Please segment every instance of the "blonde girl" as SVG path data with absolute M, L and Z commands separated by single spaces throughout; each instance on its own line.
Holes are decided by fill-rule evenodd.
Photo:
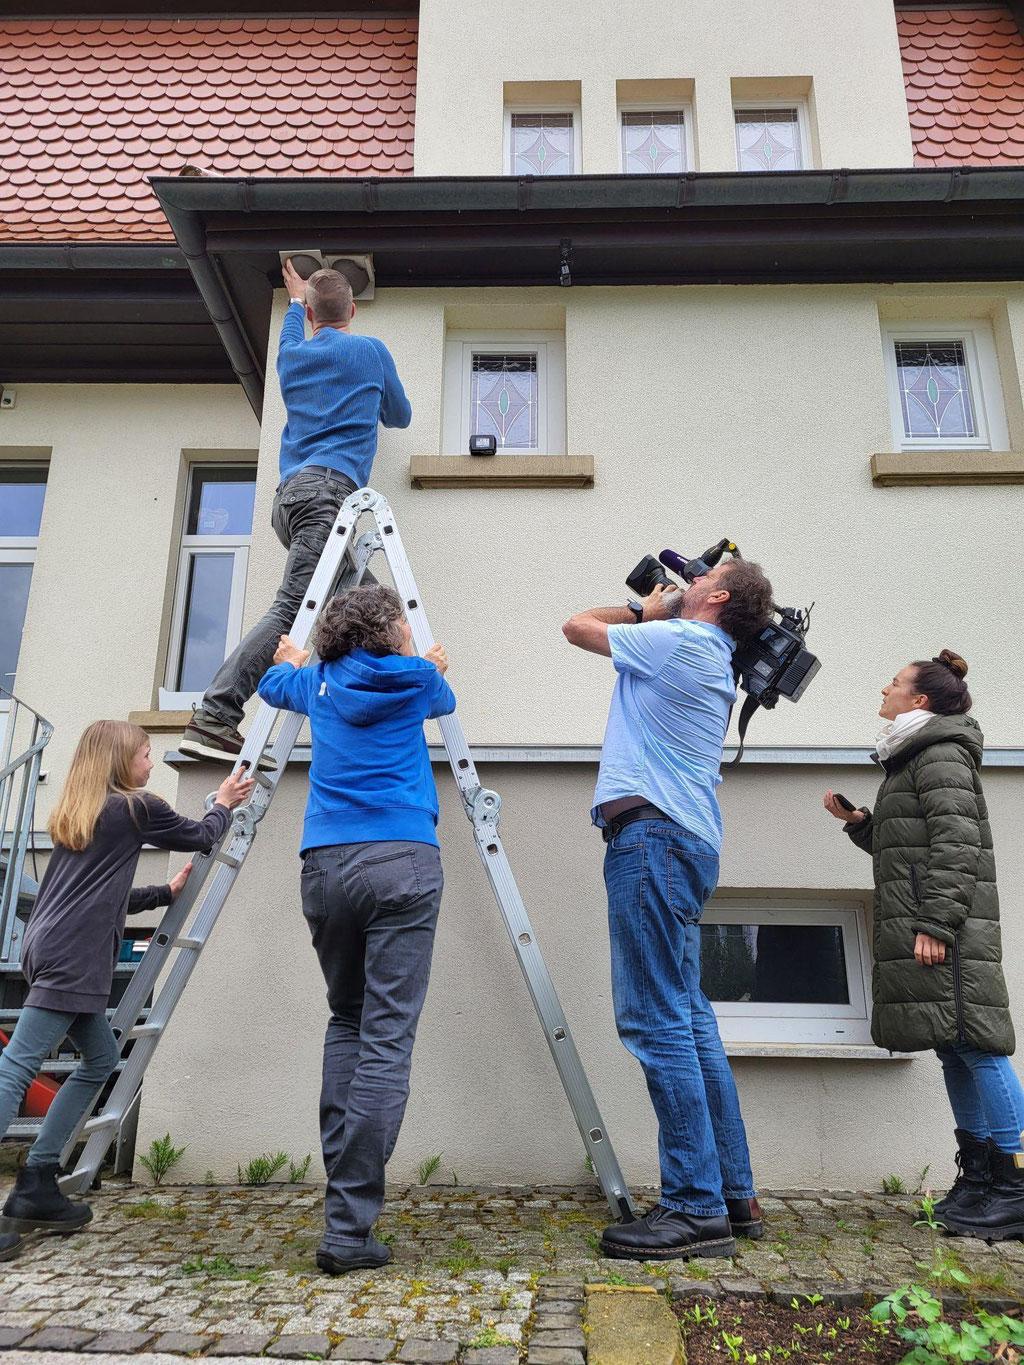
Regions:
M 82 1060 L 57 1093 L 0 1216 L 0 1262 L 17 1256 L 25 1233 L 36 1230 L 67 1233 L 91 1221 L 89 1205 L 64 1197 L 57 1184 L 61 1149 L 119 1061 L 119 1048 L 105 1015 L 126 915 L 169 904 L 182 888 L 191 863 L 165 885 L 133 889 L 132 883 L 142 845 L 177 851 L 199 851 L 216 843 L 228 828 L 231 809 L 247 799 L 253 782 L 231 775 L 220 785 L 214 807 L 198 822 L 177 814 L 165 801 L 144 791 L 152 769 L 149 740 L 143 729 L 123 721 L 103 720 L 90 725 L 82 736 L 49 823 L 54 846 L 23 941 L 21 967 L 30 989 L 12 1038 L 0 1056 L 0 1137 L 6 1131 L 46 1056 L 67 1036 Z

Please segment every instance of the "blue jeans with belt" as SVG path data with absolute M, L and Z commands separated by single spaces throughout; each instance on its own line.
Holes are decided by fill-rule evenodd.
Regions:
M 942 1065 L 947 1092 L 957 1127 L 980 1139 L 991 1138 L 1003 1152 L 1015 1153 L 1021 1150 L 1021 1134 L 1024 1129 L 1024 1090 L 1008 1057 L 982 1051 L 965 1042 L 940 1046 L 936 1051 Z
M 755 1193 L 746 1136 L 735 1084 L 721 1041 L 714 1012 L 700 985 L 700 916 L 718 880 L 719 856 L 710 845 L 667 819 L 627 823 L 607 844 L 604 871 L 608 897 L 613 1001 L 619 1038 L 641 1064 L 659 1125 L 662 1206 L 703 1218 L 725 1214 L 724 1198 L 752 1198 Z

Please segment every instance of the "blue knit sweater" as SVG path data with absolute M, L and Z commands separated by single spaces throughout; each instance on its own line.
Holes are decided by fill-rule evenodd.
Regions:
M 308 464 L 334 469 L 350 477 L 357 487 L 367 486 L 377 446 L 378 422 L 387 427 L 406 428 L 411 422 L 411 409 L 387 346 L 376 338 L 349 334 L 328 327 L 306 340 L 304 306 L 293 301 L 287 310 L 281 331 L 277 368 L 287 416 L 280 447 L 280 473 L 283 481 Z

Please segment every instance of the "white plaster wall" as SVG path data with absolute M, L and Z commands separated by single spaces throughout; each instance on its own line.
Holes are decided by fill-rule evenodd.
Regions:
M 1020 449 L 1021 363 L 1024 358 L 1024 288 L 1010 287 L 756 287 L 460 291 L 450 306 L 450 322 L 489 316 L 493 327 L 521 326 L 564 308 L 567 357 L 567 450 L 596 457 L 596 485 L 592 490 L 411 489 L 408 457 L 439 452 L 445 294 L 418 290 L 391 290 L 357 313 L 356 327 L 382 336 L 393 352 L 413 405 L 413 425 L 406 431 L 383 432 L 372 480 L 392 501 L 434 631 L 451 651 L 464 726 L 472 743 L 593 744 L 601 740 L 608 705 L 602 665 L 567 646 L 559 630 L 565 618 L 586 606 L 626 601 L 624 578 L 642 554 L 673 546 L 692 555 L 726 534 L 767 568 L 780 602 L 816 605 L 809 642 L 825 664 L 802 701 L 756 717 L 750 737 L 769 745 L 858 745 L 873 739 L 879 689 L 904 662 L 951 646 L 968 659 L 976 702 L 990 745 L 1024 745 L 1020 708 L 1005 681 L 1007 624 L 1024 615 L 1024 578 L 1010 567 L 1023 503 L 1020 487 L 875 488 L 870 481 L 869 456 L 893 448 L 879 326 L 879 308 L 906 316 L 995 314 L 1011 439 Z M 283 411 L 271 380 L 264 423 L 247 615 L 255 619 L 276 588 L 285 554 L 268 529 Z M 979 590 L 995 577 L 998 591 Z
M 19 385 L 16 408 L 0 412 L 0 458 L 15 447 L 51 447 L 46 496 L 17 675 L 17 692 L 56 726 L 44 763 L 52 776 L 40 794 L 37 823 L 42 828 L 82 729 L 100 717 L 122 718 L 153 705 L 159 672 L 168 578 L 178 560 L 185 449 L 256 449 L 259 428 L 240 389 L 224 386 L 100 385 Z M 152 788 L 172 800 L 176 785 L 172 772 L 159 764 L 153 775 Z
M 513 13 L 499 15 L 491 6 L 448 0 L 422 0 L 417 85 L 415 164 L 417 175 L 494 175 L 503 173 L 503 82 L 579 81 L 582 95 L 582 172 L 618 173 L 617 80 L 693 80 L 698 169 L 705 171 L 735 170 L 731 81 L 810 77 L 819 146 L 818 164 L 826 167 L 911 166 L 913 154 L 892 0 L 868 0 L 856 5 L 787 0 L 764 9 L 716 4 L 713 0 L 647 0 L 625 12 L 614 0 L 594 0 L 554 6 L 542 0 L 522 0 Z
M 265 1150 L 311 1151 L 320 1178 L 317 1115 L 321 1041 L 327 1017 L 324 988 L 300 909 L 298 856 L 305 774 L 287 775 L 245 870 L 148 1075 L 142 1109 L 140 1144 L 168 1132 L 187 1147 L 181 1178 L 233 1177 L 237 1163 Z M 431 984 L 415 1050 L 410 1106 L 389 1174 L 397 1181 L 413 1179 L 423 1157 L 443 1152 L 442 1174 L 467 1182 L 570 1181 L 583 1177 L 583 1150 L 448 773 L 437 768 L 443 808 L 440 830 L 446 882 Z M 510 860 L 619 1158 L 631 1183 L 656 1181 L 656 1126 L 639 1069 L 618 1043 L 611 1014 L 601 839 L 587 824 L 594 769 L 587 765 L 487 766 L 480 776 L 503 796 L 502 832 Z M 928 1053 L 912 1061 L 805 1061 L 746 1059 L 734 1062 L 759 1182 L 765 1185 L 876 1188 L 889 1172 L 915 1178 L 929 1162 L 937 1183 L 951 1174 L 952 1125 L 936 1059 Z M 833 782 L 855 799 L 871 801 L 876 781 L 870 770 L 751 769 L 731 774 L 722 790 L 726 829 L 721 888 L 863 889 L 870 885 L 870 860 L 850 845 L 820 804 L 822 790 Z M 1024 787 L 1020 775 L 993 770 L 987 778 L 1004 906 L 1004 957 L 1013 999 L 1024 992 L 1024 928 L 1017 910 L 1024 891 L 1024 856 L 1013 834 Z M 183 772 L 181 801 L 195 805 L 209 785 L 208 773 Z

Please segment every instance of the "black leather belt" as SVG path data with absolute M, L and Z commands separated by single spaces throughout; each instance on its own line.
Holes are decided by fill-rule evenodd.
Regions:
M 602 829 L 602 836 L 605 842 L 609 842 L 626 826 L 639 820 L 661 820 L 670 821 L 670 817 L 653 804 L 644 804 L 627 810 L 609 820 Z

